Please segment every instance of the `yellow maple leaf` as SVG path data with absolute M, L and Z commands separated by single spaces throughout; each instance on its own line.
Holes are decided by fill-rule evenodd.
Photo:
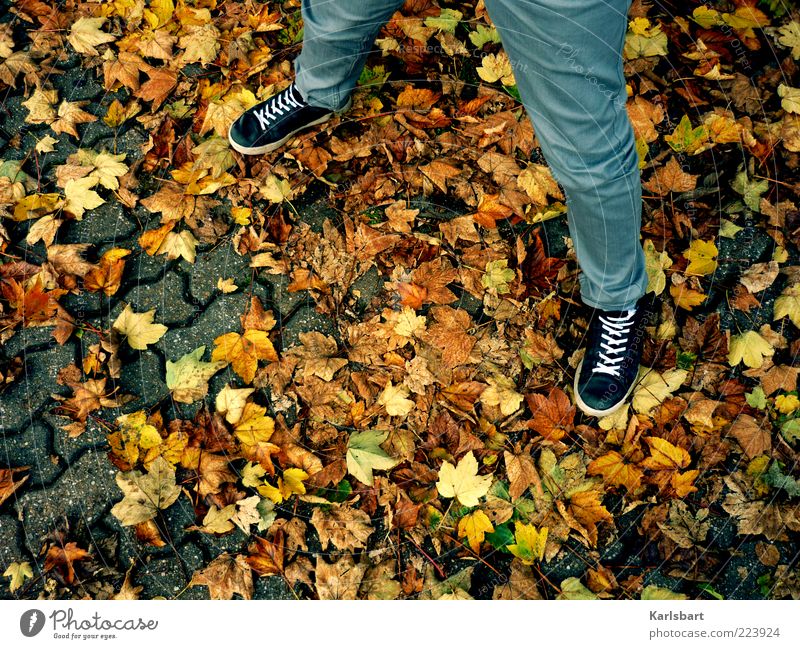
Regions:
M 644 439 L 650 447 L 651 455 L 643 460 L 640 464 L 644 467 L 653 470 L 675 470 L 687 467 L 691 460 L 689 453 L 685 449 L 676 446 L 662 438 L 647 435 Z
M 126 305 L 113 324 L 113 328 L 126 337 L 129 345 L 134 349 L 141 350 L 146 349 L 148 345 L 156 342 L 169 330 L 166 326 L 153 322 L 155 309 L 140 313 L 136 313 L 131 309 L 130 305 Z
M 777 320 L 787 315 L 794 325 L 800 328 L 800 282 L 799 282 L 786 287 L 775 301 L 774 306 L 774 313 L 773 320 Z
M 214 342 L 216 346 L 212 354 L 212 361 L 224 361 L 231 364 L 235 372 L 247 383 L 252 383 L 254 378 L 259 360 L 278 361 L 278 356 L 266 332 L 254 329 L 246 329 L 243 335 L 233 332 L 217 337 Z
M 476 70 L 481 79 L 489 83 L 495 82 L 499 80 L 503 85 L 508 86 L 516 85 L 512 66 L 510 60 L 505 52 L 501 51 L 497 54 L 489 54 L 483 57 L 481 64 Z
M 487 379 L 489 385 L 481 394 L 480 401 L 486 405 L 499 406 L 501 413 L 505 416 L 509 416 L 518 410 L 524 398 L 521 394 L 516 391 L 516 385 L 513 379 L 502 375 L 495 375 Z
M 676 472 L 672 475 L 670 483 L 675 492 L 678 497 L 682 498 L 689 494 L 698 490 L 694 485 L 694 480 L 699 476 L 699 470 L 690 470 L 683 472 Z
M 670 293 L 674 300 L 676 306 L 686 310 L 690 310 L 699 305 L 706 299 L 707 295 L 692 288 L 686 283 L 680 284 L 674 284 L 670 285 Z
M 688 375 L 687 370 L 679 369 L 672 369 L 661 373 L 649 368 L 645 368 L 643 376 L 634 390 L 632 404 L 636 413 L 647 414 L 680 387 Z
M 730 337 L 728 361 L 732 368 L 742 362 L 750 368 L 759 368 L 763 363 L 765 357 L 772 356 L 775 350 L 769 342 L 757 332 L 752 330 Z
M 459 537 L 467 537 L 470 546 L 474 552 L 478 553 L 481 544 L 484 540 L 485 534 L 494 532 L 494 527 L 486 514 L 480 510 L 476 510 L 461 518 L 458 525 L 458 533 Z
M 385 406 L 387 414 L 391 416 L 406 416 L 416 405 L 414 401 L 406 398 L 410 393 L 409 389 L 404 385 L 393 386 L 390 380 L 380 395 L 377 404 Z
M 521 560 L 524 565 L 532 565 L 536 560 L 541 561 L 545 550 L 548 533 L 548 527 L 543 527 L 538 531 L 534 525 L 517 522 L 515 524 L 515 539 L 516 543 L 508 545 L 507 548 L 512 554 Z
M 716 270 L 717 264 L 715 258 L 718 254 L 718 250 L 713 240 L 706 242 L 695 238 L 690 245 L 690 246 L 683 254 L 690 262 L 685 272 L 691 275 L 707 275 L 712 273 Z
M 54 89 L 43 89 L 37 86 L 30 98 L 21 103 L 28 109 L 29 114 L 25 121 L 31 124 L 51 124 L 56 117 L 56 113 L 54 105 L 58 98 L 58 92 Z
M 629 492 L 633 493 L 637 491 L 641 485 L 641 480 L 644 474 L 636 465 L 626 462 L 624 457 L 616 451 L 613 450 L 589 463 L 587 470 L 587 475 L 602 475 L 605 483 L 616 486 L 624 486 Z
M 477 506 L 479 499 L 487 493 L 492 481 L 492 475 L 484 476 L 478 476 L 478 464 L 473 452 L 469 451 L 455 466 L 448 461 L 444 461 L 438 475 L 439 479 L 436 484 L 439 495 L 448 498 L 455 498 L 463 505 L 468 507 Z
M 226 385 L 217 395 L 215 403 L 216 411 L 225 415 L 225 420 L 234 425 L 241 419 L 248 397 L 254 392 L 254 388 L 249 388 L 239 389 Z
M 266 408 L 252 402 L 247 402 L 244 407 L 240 418 L 234 429 L 235 434 L 245 448 L 257 446 L 260 442 L 267 442 L 271 437 L 274 431 L 274 420 L 270 417 L 266 415 Z
M 93 209 L 105 203 L 105 201 L 92 189 L 98 182 L 97 178 L 88 176 L 82 178 L 68 180 L 64 188 L 66 200 L 64 210 L 74 216 L 76 220 L 81 220 L 85 211 Z
M 666 287 L 666 275 L 664 271 L 672 265 L 672 260 L 665 251 L 659 253 L 652 240 L 648 239 L 644 243 L 643 247 L 645 259 L 646 270 L 648 277 L 648 281 L 647 292 L 652 292 L 656 295 L 660 295 Z
M 100 30 L 106 19 L 102 17 L 96 18 L 83 17 L 74 22 L 70 29 L 70 33 L 67 39 L 77 53 L 97 55 L 99 54 L 95 46 L 116 40 L 114 36 Z

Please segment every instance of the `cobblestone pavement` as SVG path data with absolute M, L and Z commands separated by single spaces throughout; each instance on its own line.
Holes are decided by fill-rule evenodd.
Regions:
M 239 531 L 220 538 L 183 529 L 194 523 L 193 507 L 184 494 L 165 514 L 171 538 L 164 548 L 146 548 L 110 514 L 110 507 L 121 498 L 114 477 L 117 471 L 108 459 L 105 430 L 90 418 L 85 434 L 70 439 L 61 427 L 66 421 L 53 414 L 54 392 L 66 395 L 69 391 L 55 382 L 58 371 L 72 362 L 80 362 L 84 348 L 98 341 L 90 332 L 61 346 L 52 339 L 50 327 L 20 329 L 0 352 L 5 359 L 20 357 L 24 366 L 22 376 L 0 396 L 0 467 L 30 466 L 27 484 L 0 507 L 0 573 L 13 561 L 30 561 L 37 575 L 41 573 L 43 543 L 59 526 L 69 528 L 69 538 L 94 549 L 100 561 L 98 573 L 119 584 L 121 575 L 135 562 L 135 584 L 144 587 L 140 597 L 207 598 L 206 588 L 185 588 L 192 574 L 223 551 L 238 552 L 247 538 Z M 58 243 L 92 243 L 98 254 L 116 245 L 133 250 L 121 288 L 114 296 L 84 294 L 65 297 L 62 302 L 70 312 L 97 327 L 107 329 L 127 303 L 137 312 L 155 308 L 157 321 L 169 326 L 168 334 L 142 353 L 127 348 L 118 388 L 139 398 L 116 411 L 100 411 L 109 422 L 120 414 L 156 404 L 169 395 L 164 380 L 165 360 L 174 360 L 235 327 L 251 293 L 257 295 L 278 320 L 277 351 L 297 343 L 299 332 L 316 330 L 338 336 L 334 322 L 318 313 L 302 293 L 288 293 L 286 278 L 253 273 L 246 260 L 234 252 L 228 237 L 216 246 L 199 247 L 195 265 L 145 255 L 135 240 L 144 228 L 153 228 L 158 218 L 139 205 L 130 211 L 111 201 L 61 228 Z M 60 136 L 54 152 L 39 156 L 36 166 L 44 180 L 53 177 L 54 169 L 79 147 L 126 153 L 128 165 L 136 159 L 149 134 L 133 119 L 116 132 L 99 120 L 81 127 L 81 140 Z M 72 101 L 88 100 L 85 110 L 101 118 L 115 98 L 125 99 L 124 93 L 109 93 L 96 81 L 94 71 L 79 69 L 77 56 L 57 63 L 58 74 L 50 79 L 62 98 Z M 3 159 L 22 159 L 48 127 L 25 124 L 20 89 L 3 97 L 0 115 L 0 148 Z M 729 564 L 722 582 L 730 585 L 726 597 L 759 597 L 754 542 L 746 542 Z M 298 203 L 301 217 L 317 228 L 327 216 L 336 221 L 339 214 L 327 206 L 324 198 L 311 192 Z M 577 548 L 546 569 L 546 574 L 554 582 L 582 572 L 585 565 Z M 279 577 L 256 579 L 256 598 L 291 598 Z M 616 562 L 639 561 L 641 566 L 652 559 L 630 551 L 623 540 L 603 550 L 605 559 Z M 710 533 L 711 544 L 723 549 L 734 546 L 735 524 L 726 520 Z M 363 292 L 359 303 L 363 308 L 382 283 L 375 272 L 362 277 L 355 287 Z M 7 580 L 0 581 L 0 597 L 36 597 L 44 583 L 35 578 L 29 586 L 11 595 Z M 230 277 L 241 289 L 225 295 L 216 288 L 219 277 Z M 212 378 L 210 393 L 214 394 L 233 377 L 229 369 Z M 563 222 L 554 222 L 549 240 L 556 243 L 565 230 Z M 46 252 L 40 242 L 24 252 L 39 261 Z M 199 403 L 180 407 L 177 416 L 191 417 Z M 17 150 L 7 145 L 18 132 L 23 143 Z M 678 581 L 663 574 L 660 584 L 669 587 Z M 771 300 L 764 303 L 764 313 L 771 313 Z M 635 534 L 635 519 L 627 527 Z

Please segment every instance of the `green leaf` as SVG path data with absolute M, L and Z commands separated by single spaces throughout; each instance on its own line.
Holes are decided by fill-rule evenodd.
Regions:
M 794 418 L 784 422 L 781 426 L 781 433 L 788 443 L 792 444 L 800 441 L 800 419 Z
M 457 26 L 463 15 L 461 11 L 450 9 L 442 9 L 440 14 L 435 17 L 427 17 L 424 22 L 426 26 L 435 28 L 444 32 L 454 33 Z
M 561 600 L 595 600 L 600 598 L 582 584 L 578 578 L 570 577 L 560 583 L 561 592 L 556 599 Z
M 507 546 L 514 543 L 514 535 L 506 522 L 503 524 L 495 527 L 495 532 L 485 534 L 485 539 L 495 548 L 510 553 Z
M 748 405 L 759 410 L 764 410 L 767 406 L 766 396 L 761 386 L 759 384 L 752 392 L 744 394 Z
M 348 471 L 356 478 L 365 484 L 372 486 L 373 482 L 373 470 L 387 470 L 392 468 L 402 460 L 390 457 L 379 445 L 388 437 L 389 431 L 366 430 L 366 431 L 354 433 L 350 436 L 346 457 Z
M 760 203 L 761 195 L 769 189 L 769 181 L 765 180 L 755 181 L 751 181 L 748 177 L 748 173 L 744 170 L 738 173 L 731 186 L 733 190 L 742 195 L 745 203 L 750 209 L 756 212 L 760 212 Z
M 795 497 L 800 496 L 800 482 L 792 477 L 784 474 L 778 461 L 773 461 L 769 469 L 765 475 L 765 482 L 769 485 L 777 489 L 782 489 L 786 491 L 790 497 Z
M 706 126 L 702 125 L 693 128 L 690 120 L 688 116 L 684 115 L 672 134 L 664 136 L 664 139 L 675 152 L 693 151 L 697 149 L 699 144 L 708 139 L 708 130 Z
M 684 600 L 688 599 L 686 595 L 674 592 L 666 588 L 656 586 L 651 584 L 644 588 L 641 595 L 641 600 Z
M 33 577 L 33 572 L 30 564 L 27 561 L 19 563 L 15 562 L 11 563 L 3 574 L 4 577 L 9 577 L 11 581 L 10 582 L 9 589 L 12 593 L 24 584 L 26 580 Z

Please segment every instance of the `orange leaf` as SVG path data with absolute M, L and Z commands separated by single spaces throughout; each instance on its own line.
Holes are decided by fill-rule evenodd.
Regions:
M 214 342 L 216 346 L 212 354 L 212 361 L 224 361 L 231 364 L 235 372 L 249 384 L 253 381 L 259 360 L 266 360 L 275 361 L 279 360 L 272 343 L 266 332 L 260 330 L 248 329 L 241 335 L 237 333 L 230 333 L 217 337 Z
M 605 483 L 616 486 L 624 486 L 629 492 L 634 493 L 641 487 L 641 480 L 643 476 L 643 472 L 633 464 L 627 463 L 622 455 L 616 451 L 612 450 L 604 455 L 590 462 L 587 468 L 587 475 L 602 475 Z

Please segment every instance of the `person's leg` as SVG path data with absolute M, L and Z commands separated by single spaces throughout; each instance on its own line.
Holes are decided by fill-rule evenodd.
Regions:
M 626 94 L 621 55 L 626 31 L 629 0 L 485 0 L 486 8 L 501 37 L 503 46 L 512 63 L 517 86 L 547 162 L 566 192 L 569 227 L 580 268 L 581 296 L 586 305 L 605 310 L 629 310 L 646 291 L 647 281 L 643 251 L 640 241 L 641 213 L 641 184 L 634 136 L 625 107 Z
M 294 61 L 295 83 L 305 100 L 311 105 L 336 110 L 345 105 L 359 77 L 367 57 L 381 28 L 402 4 L 404 0 L 302 0 L 301 10 L 304 28 L 302 51 Z

